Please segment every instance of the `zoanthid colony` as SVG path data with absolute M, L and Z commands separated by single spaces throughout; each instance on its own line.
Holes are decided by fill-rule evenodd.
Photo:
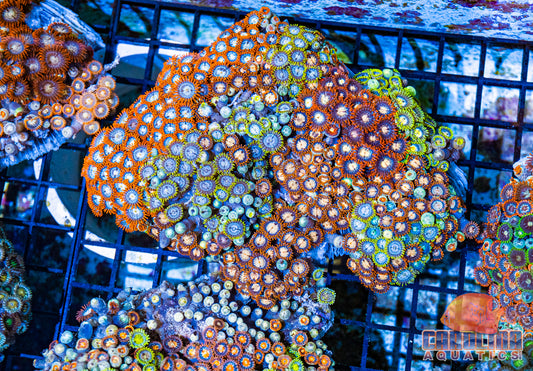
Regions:
M 417 105 L 415 89 L 408 87 L 396 70 L 366 70 L 354 76 L 340 61 L 322 34 L 305 27 L 282 22 L 265 7 L 225 30 L 211 45 L 198 53 L 172 56 L 158 76 L 156 85 L 120 114 L 112 127 L 101 130 L 93 141 L 82 172 L 87 182 L 89 204 L 95 215 L 114 214 L 118 225 L 127 231 L 144 231 L 158 240 L 160 246 L 197 260 L 207 256 L 221 257 L 224 277 L 235 283 L 242 294 L 251 296 L 262 307 L 269 310 L 280 300 L 302 294 L 305 287 L 314 283 L 312 255 L 316 249 L 326 250 L 329 256 L 348 255 L 348 267 L 359 276 L 365 285 L 378 292 L 386 292 L 390 286 L 410 283 L 430 259 L 442 259 L 443 248 L 451 251 L 466 235 L 460 230 L 467 225 L 462 217 L 464 207 L 455 187 L 463 182 L 454 164 L 465 142 L 445 127 L 440 127 Z M 468 224 L 468 236 L 475 235 L 477 225 Z
M 475 281 L 482 286 L 487 287 L 489 294 L 493 296 L 497 307 L 505 309 L 502 321 L 503 326 L 513 328 L 520 327 L 528 338 L 533 337 L 533 312 L 531 304 L 533 300 L 533 278 L 532 274 L 533 262 L 533 201 L 532 197 L 533 185 L 533 154 L 530 154 L 514 165 L 514 177 L 502 189 L 500 193 L 501 201 L 489 209 L 483 232 L 478 239 L 482 245 L 479 252 L 482 264 L 474 269 Z
M 118 104 L 118 98 L 114 92 L 115 81 L 106 71 L 100 62 L 93 60 L 93 52 L 66 23 L 56 22 L 40 28 L 32 29 L 24 22 L 33 5 L 32 1 L 19 1 L 9 0 L 2 3 L 0 11 L 0 48 L 2 52 L 0 56 L 0 168 L 13 165 L 27 159 L 35 159 L 52 150 L 56 149 L 68 139 L 72 138 L 81 130 L 91 135 L 100 129 L 99 121 L 107 117 Z
M 320 338 L 332 324 L 333 315 L 328 305 L 319 303 L 316 298 L 316 291 L 310 291 L 301 297 L 283 301 L 269 310 L 260 309 L 249 297 L 239 294 L 232 282 L 222 280 L 216 276 L 204 276 L 195 281 L 176 287 L 164 281 L 159 287 L 136 294 L 124 291 L 107 302 L 100 298 L 94 298 L 78 312 L 77 318 L 81 323 L 77 333 L 66 331 L 61 334 L 58 341 L 53 341 L 44 353 L 45 359 L 34 362 L 37 369 L 52 370 L 68 367 L 75 369 L 178 370 L 204 371 L 217 369 L 227 371 L 235 370 L 278 369 L 303 370 L 308 369 L 325 370 L 334 365 L 330 352 Z
M 13 245 L 6 237 L 4 232 L 0 227 L 0 362 L 4 357 L 2 353 L 11 345 L 15 342 L 15 337 L 25 332 L 28 328 L 31 317 L 31 303 L 32 293 L 24 279 L 25 269 L 23 259 L 14 249 Z

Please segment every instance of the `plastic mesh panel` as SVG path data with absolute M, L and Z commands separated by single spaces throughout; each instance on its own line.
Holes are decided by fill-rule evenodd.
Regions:
M 36 162 L 17 165 L 0 173 L 1 214 L 6 232 L 26 261 L 28 282 L 34 291 L 33 320 L 28 331 L 6 352 L 6 359 L 0 367 L 6 370 L 29 370 L 33 359 L 65 329 L 76 330 L 75 312 L 94 295 L 109 298 L 125 287 L 147 288 L 157 285 L 164 279 L 175 281 L 192 279 L 206 270 L 206 262 L 194 263 L 169 251 L 155 249 L 156 243 L 142 233 L 127 234 L 115 227 L 111 217 L 100 219 L 92 217 L 85 198 L 85 183 L 79 176 L 82 161 L 90 139 L 64 145 L 60 151 L 49 154 Z M 373 67 L 397 68 L 416 90 L 423 106 L 438 122 L 449 124 L 456 133 L 467 138 L 464 158 L 458 163 L 467 173 L 468 185 L 466 201 L 469 217 L 482 221 L 491 203 L 498 199 L 499 187 L 511 177 L 513 162 L 533 149 L 533 109 L 528 109 L 530 100 L 533 108 L 533 66 L 529 67 L 531 43 L 516 41 L 332 23 L 288 18 L 292 22 L 307 25 L 323 32 L 342 54 L 342 58 L 354 72 Z M 331 262 L 328 269 L 328 284 L 338 291 L 335 324 L 325 340 L 334 353 L 337 369 L 368 370 L 430 370 L 440 366 L 442 370 L 462 370 L 467 363 L 422 361 L 421 334 L 422 329 L 442 328 L 439 319 L 452 298 L 466 291 L 480 291 L 472 277 L 477 255 L 476 246 L 462 244 L 457 251 L 445 254 L 444 260 L 427 268 L 410 286 L 392 288 L 386 295 L 375 295 L 360 285 L 341 260 Z M 100 32 L 109 32 L 104 62 L 109 63 L 117 51 L 126 56 L 114 72 L 121 91 L 121 107 L 127 106 L 141 93 L 151 87 L 164 60 L 177 51 L 196 51 L 209 44 L 219 32 L 244 16 L 243 12 L 152 1 L 116 0 L 110 24 L 95 26 Z M 144 30 L 133 32 L 125 27 L 123 20 L 133 13 L 142 15 Z M 178 35 L 173 38 L 168 26 L 173 17 L 179 17 Z M 74 0 L 70 7 L 77 11 L 84 3 Z

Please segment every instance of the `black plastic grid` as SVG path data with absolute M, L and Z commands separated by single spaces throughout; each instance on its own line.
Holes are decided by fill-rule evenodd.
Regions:
M 386 67 L 395 67 L 411 82 L 422 82 L 423 87 L 434 87 L 426 109 L 438 122 L 472 126 L 470 155 L 458 163 L 467 171 L 468 187 L 466 201 L 468 214 L 480 218 L 490 204 L 474 202 L 476 170 L 489 169 L 501 172 L 511 172 L 512 162 L 519 159 L 526 132 L 533 131 L 533 123 L 524 123 L 527 91 L 533 90 L 533 82 L 527 80 L 532 43 L 522 41 L 365 26 L 361 24 L 344 24 L 288 17 L 288 21 L 309 26 L 330 35 L 339 32 L 349 32 L 355 34 L 355 44 L 351 44 L 350 67 L 354 72 L 373 67 L 385 67 L 386 59 L 377 38 L 386 37 L 395 41 L 394 64 Z M 45 281 L 60 288 L 60 297 L 54 298 L 50 291 L 35 289 L 33 306 L 34 320 L 27 333 L 19 337 L 15 346 L 6 352 L 6 359 L 0 367 L 7 370 L 31 370 L 31 362 L 49 342 L 63 331 L 76 329 L 72 317 L 83 301 L 95 295 L 110 298 L 122 289 L 123 285 L 119 279 L 127 250 L 155 254 L 157 258 L 151 272 L 153 286 L 160 284 L 164 267 L 170 257 L 186 260 L 173 252 L 155 249 L 156 243 L 140 239 L 139 234 L 127 234 L 117 228 L 112 242 L 103 241 L 97 242 L 86 239 L 88 207 L 85 197 L 85 184 L 82 179 L 74 184 L 53 180 L 54 153 L 43 158 L 39 173 L 35 176 L 29 171 L 32 165 L 22 165 L 0 172 L 0 192 L 3 202 L 8 204 L 10 190 L 31 188 L 35 192 L 33 209 L 23 217 L 10 212 L 8 206 L 3 206 L 3 223 L 8 234 L 27 262 L 27 276 L 30 284 Z M 340 291 L 335 308 L 338 314 L 334 328 L 351 328 L 358 337 L 353 344 L 329 345 L 338 355 L 345 352 L 357 353 L 356 363 L 337 361 L 337 369 L 366 370 L 401 370 L 432 369 L 436 366 L 446 367 L 443 363 L 420 362 L 421 356 L 414 354 L 415 337 L 422 332 L 416 320 L 433 318 L 420 312 L 420 306 L 426 306 L 426 292 L 438 296 L 437 320 L 432 328 L 443 328 L 438 319 L 446 307 L 446 295 L 455 296 L 474 289 L 472 277 L 464 277 L 476 248 L 472 245 L 461 245 L 457 252 L 447 254 L 443 264 L 432 266 L 411 285 L 395 290 L 398 298 L 410 296 L 410 308 L 406 307 L 399 298 L 391 311 L 380 308 L 377 296 L 363 288 L 340 261 L 331 262 L 328 269 L 328 284 L 336 288 L 349 288 L 358 301 L 356 305 L 360 311 L 354 314 L 351 308 L 343 307 Z M 113 60 L 118 43 L 148 46 L 142 77 L 116 77 L 119 84 L 138 86 L 141 92 L 153 86 L 155 58 L 160 48 L 190 51 L 200 50 L 204 45 L 198 45 L 201 17 L 224 17 L 236 22 L 247 13 L 237 11 L 198 7 L 189 5 L 140 0 L 116 0 L 111 25 L 99 25 L 96 29 L 109 31 L 104 63 Z M 517 118 L 511 122 L 484 118 L 482 114 L 483 89 L 488 86 L 518 89 Z M 505 129 L 514 135 L 513 161 L 501 162 L 482 161 L 478 157 L 478 138 L 482 127 Z M 476 87 L 473 117 L 452 116 L 439 113 L 439 102 L 445 83 L 468 84 Z M 479 46 L 479 67 L 476 77 L 443 72 L 445 47 L 450 44 L 470 44 Z M 522 51 L 520 79 L 485 77 L 487 50 L 494 46 Z M 48 189 L 55 189 L 59 192 L 73 192 L 77 197 L 74 226 L 57 225 L 51 218 L 43 217 L 46 207 L 45 201 Z M 186 44 L 158 40 L 161 11 L 171 11 L 190 14 L 193 20 L 190 31 L 190 42 Z M 90 277 L 99 277 L 98 284 L 80 278 L 80 259 L 86 244 L 117 249 L 113 260 L 105 264 L 105 274 L 96 273 Z M 430 42 L 438 45 L 434 71 L 428 71 L 421 50 L 414 49 L 416 68 L 402 68 L 403 45 L 415 41 Z M 147 35 L 132 36 L 120 29 L 121 18 L 129 7 L 135 7 L 152 15 Z M 61 263 L 52 265 L 50 260 L 39 258 L 41 243 L 54 233 L 68 235 L 65 241 L 59 243 L 64 257 L 55 259 Z M 392 350 L 378 350 L 380 359 L 375 360 L 376 333 L 389 332 L 392 336 Z M 378 50 L 375 54 L 380 58 L 370 62 L 359 54 L 364 46 L 363 37 L 368 37 Z M 86 153 L 89 139 L 80 144 L 65 144 L 60 151 L 67 151 L 81 157 Z M 381 313 L 394 316 L 394 324 L 374 320 L 374 316 Z M 464 369 L 465 363 L 448 362 L 452 370 Z M 80 0 L 72 0 L 71 7 L 75 10 L 79 7 Z M 205 270 L 205 264 L 199 263 L 196 276 Z M 446 274 L 450 266 L 457 268 L 455 274 Z

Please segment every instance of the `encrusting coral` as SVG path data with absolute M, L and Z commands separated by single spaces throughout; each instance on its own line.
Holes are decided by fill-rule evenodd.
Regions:
M 317 89 L 304 90 L 298 99 L 301 104 L 295 115 L 310 118 L 308 123 L 300 126 L 300 130 L 317 130 L 318 134 L 305 134 L 289 139 L 287 152 L 272 155 L 275 178 L 296 202 L 296 209 L 317 223 L 332 243 L 328 246 L 330 256 L 349 255 L 347 263 L 349 269 L 359 275 L 362 283 L 376 292 L 386 292 L 390 284 L 399 285 L 410 284 L 430 259 L 441 260 L 444 248 L 452 252 L 465 236 L 460 230 L 464 208 L 447 175 L 451 163 L 457 160 L 465 141 L 461 138 L 454 138 L 451 130 L 446 127 L 439 127 L 420 107 L 414 99 L 415 91 L 404 83 L 397 71 L 387 70 L 365 70 L 351 79 L 342 75 L 321 79 Z M 335 133 L 335 141 L 326 133 Z M 316 117 L 323 117 L 319 126 Z
M 482 264 L 475 268 L 474 273 L 476 282 L 482 286 L 488 287 L 489 293 L 495 298 L 496 308 L 504 308 L 504 314 L 501 324 L 507 327 L 517 326 L 523 330 L 526 337 L 533 339 L 533 311 L 531 303 L 533 302 L 533 236 L 533 153 L 513 165 L 514 176 L 502 189 L 500 193 L 501 201 L 489 209 L 483 231 L 478 240 L 482 245 L 479 252 Z
M 348 266 L 361 277 L 362 283 L 378 292 L 386 291 L 390 284 L 409 284 L 430 258 L 441 259 L 444 247 L 451 251 L 463 237 L 462 203 L 447 175 L 463 146 L 460 138 L 454 139 L 451 130 L 439 126 L 423 112 L 414 98 L 415 90 L 404 85 L 397 71 L 366 70 L 355 76 L 338 60 L 333 49 L 319 32 L 282 22 L 265 7 L 227 29 L 208 47 L 198 53 L 176 55 L 166 62 L 153 88 L 120 114 L 113 126 L 97 132 L 81 172 L 86 180 L 90 207 L 96 215 L 115 214 L 117 225 L 128 231 L 144 231 L 159 240 L 159 247 L 174 250 L 195 260 L 208 256 L 221 256 L 223 276 L 235 283 L 242 294 L 249 295 L 263 308 L 268 309 L 281 299 L 302 294 L 305 286 L 315 283 L 311 258 L 317 249 L 326 249 L 328 256 L 349 255 Z
M 322 36 L 316 32 L 282 23 L 266 9 L 253 13 L 224 33 L 211 46 L 200 53 L 172 57 L 158 77 L 156 87 L 144 95 L 131 107 L 121 113 L 112 128 L 102 130 L 94 139 L 82 173 L 86 179 L 89 193 L 89 204 L 96 216 L 105 212 L 117 215 L 117 224 L 128 231 L 142 230 L 159 239 L 160 247 L 175 250 L 196 260 L 238 247 L 223 258 L 229 264 L 249 259 L 252 277 L 257 275 L 270 286 L 269 296 L 288 297 L 291 291 L 300 292 L 302 284 L 308 279 L 309 263 L 299 258 L 290 264 L 293 246 L 298 246 L 297 253 L 318 245 L 322 240 L 322 232 L 296 217 L 295 211 L 281 199 L 274 200 L 273 176 L 269 161 L 270 154 L 284 149 L 285 138 L 293 134 L 289 123 L 298 92 L 305 84 L 301 76 L 297 82 L 290 75 L 286 85 L 278 84 L 274 78 L 290 68 L 279 54 L 271 55 L 265 50 L 277 47 L 279 37 L 291 47 L 292 39 L 282 36 L 297 32 L 300 49 L 294 49 L 295 58 L 309 58 L 308 76 L 316 76 L 310 84 L 335 65 L 330 62 L 320 62 L 320 58 L 330 61 L 331 53 Z M 265 285 L 248 283 L 238 288 L 258 298 L 262 295 L 265 308 L 274 303 L 261 292 Z M 270 261 L 275 256 L 284 257 L 287 264 L 285 281 L 272 272 Z M 287 248 L 274 249 L 274 238 L 286 241 Z M 227 277 L 237 279 L 235 264 L 225 271 Z M 258 254 L 248 245 L 252 239 L 263 252 Z M 247 271 L 237 275 L 246 280 Z M 313 49 L 304 53 L 306 46 Z M 259 235 L 265 230 L 264 239 Z
M 11 242 L 6 237 L 4 232 L 0 227 L 0 362 L 3 358 L 2 352 L 15 342 L 15 335 L 19 335 L 25 332 L 31 319 L 31 305 L 30 303 L 32 295 L 31 291 L 24 281 L 25 268 L 22 257 L 15 251 Z
M 99 120 L 104 119 L 118 104 L 118 97 L 114 94 L 115 80 L 107 74 L 101 63 L 93 59 L 93 52 L 66 23 L 56 22 L 37 29 L 32 29 L 24 22 L 33 5 L 31 1 L 8 0 L 1 4 L 0 15 L 0 168 L 15 164 L 26 159 L 34 159 L 53 149 L 56 149 L 68 139 L 73 137 L 82 129 L 88 134 L 95 134 L 100 128 Z
M 180 284 L 176 287 L 166 281 L 156 288 L 135 294 L 125 290 L 107 302 L 100 298 L 94 298 L 78 312 L 77 318 L 81 323 L 77 334 L 65 330 L 44 352 L 44 360 L 36 360 L 34 365 L 37 369 L 52 370 L 66 369 L 75 370 L 89 369 L 136 370 L 195 370 L 202 371 L 218 369 L 226 371 L 275 369 L 304 370 L 327 370 L 335 365 L 326 346 L 320 339 L 334 321 L 329 305 L 318 303 L 316 291 L 309 290 L 304 296 L 284 301 L 267 311 L 260 308 L 248 297 L 239 294 L 231 281 L 222 281 L 216 276 L 203 276 L 185 286 Z

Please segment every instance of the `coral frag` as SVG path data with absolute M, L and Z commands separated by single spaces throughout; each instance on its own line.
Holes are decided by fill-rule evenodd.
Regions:
M 15 336 L 25 332 L 31 319 L 31 307 L 30 303 L 32 295 L 31 291 L 24 281 L 25 268 L 22 257 L 16 253 L 11 242 L 7 240 L 4 232 L 0 227 L 0 361 L 4 358 L 1 353 L 15 341 Z
M 118 104 L 118 98 L 114 93 L 115 83 L 113 78 L 106 74 L 100 62 L 92 59 L 93 52 L 67 24 L 58 22 L 33 30 L 24 22 L 26 15 L 31 9 L 31 1 L 4 1 L 0 8 L 0 47 L 1 51 L 0 66 L 0 167 L 12 165 L 26 159 L 34 159 L 51 150 L 56 149 L 67 139 L 73 137 L 82 129 L 88 134 L 93 134 L 100 129 L 99 121 L 107 116 Z
M 273 306 L 272 298 L 288 298 L 292 291 L 299 293 L 308 279 L 309 263 L 302 259 L 290 261 L 298 254 L 322 243 L 323 231 L 305 218 L 287 201 L 274 194 L 274 175 L 269 163 L 271 154 L 284 150 L 287 137 L 294 135 L 290 123 L 298 94 L 305 86 L 316 87 L 320 77 L 333 72 L 336 63 L 334 55 L 318 32 L 280 22 L 268 9 L 252 13 L 221 35 L 211 46 L 200 53 L 172 57 L 158 77 L 157 86 L 140 98 L 133 106 L 121 113 L 112 128 L 102 130 L 94 139 L 83 169 L 89 191 L 89 205 L 97 216 L 105 212 L 117 215 L 117 224 L 128 231 L 140 230 L 158 238 L 160 247 L 175 250 L 196 260 L 208 255 L 218 255 L 222 251 L 236 249 L 224 256 L 224 261 L 233 266 L 225 270 L 226 277 L 237 281 L 238 276 L 248 282 L 238 286 L 241 291 L 262 300 L 264 307 Z M 278 259 L 284 259 L 285 280 L 272 272 Z M 251 270 L 251 283 L 237 264 L 248 260 Z M 285 246 L 275 249 L 275 240 L 283 241 Z M 269 297 L 260 294 L 266 289 Z
M 443 246 L 453 251 L 457 240 L 465 237 L 459 230 L 463 206 L 446 174 L 464 144 L 449 129 L 437 126 L 416 103 L 413 88 L 407 88 L 396 71 L 364 71 L 354 78 L 319 32 L 282 22 L 265 7 L 258 12 L 253 12 L 224 32 L 208 47 L 199 53 L 174 56 L 165 64 L 154 87 L 121 113 L 112 127 L 100 131 L 93 141 L 82 172 L 87 181 L 89 204 L 95 215 L 114 214 L 118 225 L 127 231 L 144 231 L 158 239 L 160 247 L 174 250 L 195 260 L 208 256 L 222 255 L 224 277 L 236 283 L 241 293 L 252 296 L 264 309 L 271 308 L 278 300 L 301 294 L 306 286 L 316 281 L 311 276 L 310 250 L 325 246 L 334 255 L 350 255 L 348 265 L 368 287 L 383 293 L 392 284 L 409 284 L 430 258 L 441 259 Z M 339 236 L 334 245 L 326 236 Z
M 501 201 L 489 209 L 484 230 L 480 237 L 481 246 L 479 253 L 482 264 L 474 269 L 476 282 L 485 287 L 489 287 L 489 294 L 493 296 L 498 307 L 506 309 L 502 321 L 508 325 L 518 324 L 529 337 L 533 337 L 533 311 L 531 303 L 533 302 L 533 226 L 533 154 L 530 154 L 514 165 L 514 177 L 502 188 L 500 195 Z
M 449 163 L 457 160 L 464 143 L 462 138 L 454 138 L 450 128 L 439 126 L 423 111 L 415 100 L 415 89 L 406 86 L 397 71 L 364 70 L 351 79 L 346 75 L 338 73 L 320 80 L 317 89 L 306 89 L 298 96 L 299 108 L 295 111 L 291 126 L 302 133 L 288 140 L 288 150 L 270 156 L 276 180 L 288 191 L 299 217 L 306 215 L 318 225 L 324 234 L 335 234 L 331 248 L 335 255 L 349 255 L 348 268 L 360 276 L 362 283 L 377 292 L 386 292 L 390 284 L 401 285 L 413 282 L 416 273 L 421 272 L 429 259 L 440 260 L 443 254 L 442 248 L 452 251 L 456 249 L 457 239 L 463 240 L 465 236 L 459 229 L 464 210 L 462 202 L 448 178 Z
M 215 276 L 205 276 L 185 286 L 181 284 L 176 287 L 166 282 L 155 288 L 135 295 L 126 290 L 107 302 L 100 298 L 94 298 L 78 312 L 78 319 L 81 323 L 77 335 L 67 330 L 61 334 L 58 341 L 53 341 L 44 353 L 45 359 L 35 361 L 35 367 L 43 370 L 82 369 L 161 370 L 192 370 L 204 371 L 217 369 L 225 371 L 275 369 L 306 370 L 326 370 L 334 365 L 326 345 L 319 339 L 332 324 L 333 316 L 328 304 L 318 304 L 314 290 L 301 297 L 284 301 L 267 311 L 257 307 L 248 297 L 238 294 L 231 281 L 221 281 Z

